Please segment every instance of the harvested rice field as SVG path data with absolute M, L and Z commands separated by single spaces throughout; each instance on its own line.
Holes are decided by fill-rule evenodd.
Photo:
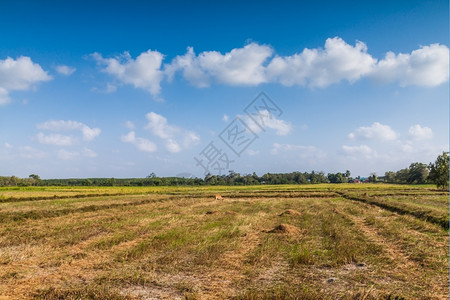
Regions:
M 242 187 L 153 187 L 131 188 L 118 187 L 86 188 L 31 187 L 25 188 L 0 188 L 0 299 L 449 299 L 449 240 L 448 223 L 449 196 L 447 191 L 437 190 L 432 186 L 412 186 L 377 184 L 322 184 L 315 185 L 248 186 Z M 224 200 L 215 200 L 219 193 Z

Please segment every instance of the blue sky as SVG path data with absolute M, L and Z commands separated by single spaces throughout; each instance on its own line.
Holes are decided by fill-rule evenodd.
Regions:
M 206 1 L 183 2 L 173 1 L 96 1 L 56 2 L 1 1 L 0 8 L 0 174 L 25 177 L 34 172 L 44 178 L 89 177 L 143 177 L 152 172 L 163 177 L 186 173 L 202 176 L 204 171 L 196 162 L 210 142 L 233 162 L 221 172 L 232 170 L 242 173 L 309 171 L 313 170 L 331 172 L 350 170 L 354 176 L 401 169 L 416 161 L 428 163 L 444 150 L 448 151 L 448 80 L 449 12 L 448 1 L 309 1 L 275 2 L 259 1 L 210 3 Z M 246 133 L 258 136 L 238 157 L 218 136 L 237 117 L 247 125 Z M 263 91 L 283 112 L 277 116 L 266 110 L 259 111 L 265 120 L 263 131 L 245 113 L 243 109 Z M 211 173 L 216 172 L 211 161 Z

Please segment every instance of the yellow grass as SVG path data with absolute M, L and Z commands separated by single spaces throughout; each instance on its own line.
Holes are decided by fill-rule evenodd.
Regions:
M 293 186 L 134 188 L 56 188 L 0 189 L 4 201 L 0 203 L 0 296 L 12 299 L 36 298 L 49 299 L 337 299 L 448 299 L 448 231 L 439 225 L 409 213 L 400 214 L 372 203 L 348 199 L 347 195 L 391 203 L 410 209 L 432 206 L 434 215 L 444 210 L 442 195 L 430 187 L 410 187 L 391 185 L 297 185 Z M 47 194 L 56 193 L 56 197 L 44 200 L 32 200 Z M 215 200 L 217 194 L 223 195 L 223 200 Z

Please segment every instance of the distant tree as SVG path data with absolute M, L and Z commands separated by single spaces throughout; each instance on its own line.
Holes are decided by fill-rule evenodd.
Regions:
M 395 173 L 392 171 L 387 171 L 386 173 L 385 171 L 385 176 L 384 181 L 387 183 L 394 183 L 395 181 Z
M 398 183 L 407 183 L 409 175 L 409 169 L 401 169 L 395 173 L 395 182 Z
M 28 177 L 34 180 L 39 181 L 40 179 L 40 177 L 39 176 L 35 174 L 30 174 L 32 175 L 28 175 L 30 176 Z
M 150 173 L 147 177 L 148 178 L 156 178 L 157 177 L 155 173 L 154 172 Z
M 430 172 L 429 173 L 429 180 L 436 184 L 438 188 L 447 189 L 449 188 L 449 152 L 444 152 L 440 155 L 439 155 L 434 163 L 430 163 L 428 167 L 429 167 Z
M 377 177 L 376 173 L 371 173 L 371 175 L 369 177 L 369 182 L 370 182 L 374 183 L 378 181 L 378 177 Z
M 114 186 L 116 182 L 116 179 L 115 178 L 111 178 L 106 180 L 106 185 L 109 186 Z
M 345 175 L 345 176 L 347 179 L 350 178 L 351 174 L 352 173 L 348 170 L 346 170 Z
M 343 183 L 347 182 L 347 177 L 344 175 L 346 174 L 340 173 L 339 172 L 335 174 L 331 173 L 329 173 L 327 177 L 330 183 Z
M 321 183 L 326 183 L 330 181 L 328 179 L 322 171 L 317 173 L 314 171 L 313 170 L 310 174 L 309 179 L 310 183 L 316 184 Z
M 409 166 L 407 182 L 409 184 L 421 184 L 425 183 L 428 177 L 429 171 L 426 165 L 422 163 L 416 162 L 417 163 L 413 163 Z
M 7 185 L 15 186 L 19 185 L 21 181 L 21 179 L 15 176 L 11 176 L 9 182 L 9 184 Z
M 39 185 L 41 181 L 40 177 L 39 176 L 35 174 L 31 174 L 30 176 L 29 174 L 29 179 L 24 179 L 23 182 L 25 185 Z

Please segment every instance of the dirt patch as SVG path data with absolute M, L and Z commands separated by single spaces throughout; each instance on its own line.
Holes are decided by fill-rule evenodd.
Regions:
M 286 224 L 281 224 L 270 230 L 266 230 L 263 232 L 272 233 L 280 233 L 292 235 L 297 235 L 301 233 L 301 230 L 297 227 L 292 225 Z
M 123 296 L 129 296 L 140 299 L 183 299 L 183 297 L 174 291 L 167 288 L 155 286 L 156 287 L 150 286 L 131 286 L 120 291 Z
M 301 216 L 301 213 L 295 210 L 291 209 L 288 209 L 286 210 L 282 213 L 278 215 L 281 216 L 288 215 L 297 216 Z

